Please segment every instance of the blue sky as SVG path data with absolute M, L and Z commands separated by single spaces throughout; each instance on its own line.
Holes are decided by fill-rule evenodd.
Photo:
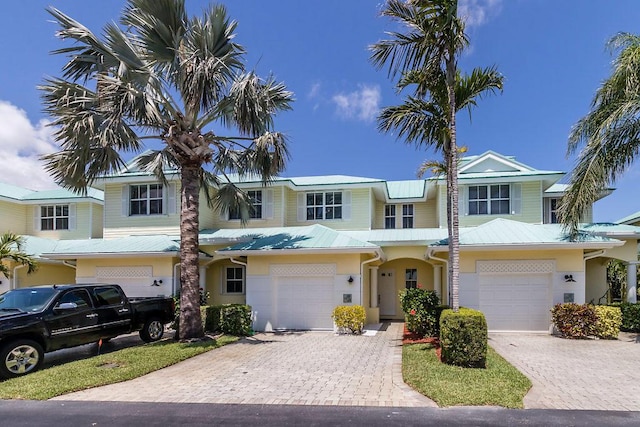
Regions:
M 384 37 L 384 31 L 393 28 L 388 20 L 379 16 L 382 0 L 237 0 L 220 2 L 227 6 L 230 17 L 238 21 L 237 41 L 247 49 L 247 67 L 263 75 L 272 73 L 295 94 L 294 110 L 276 118 L 276 127 L 289 135 L 292 158 L 284 175 L 291 176 L 338 174 L 382 178 L 390 180 L 414 179 L 421 160 L 438 158 L 433 152 L 420 151 L 376 130 L 375 117 L 380 108 L 401 102 L 384 70 L 378 71 L 370 64 L 368 46 Z M 466 113 L 459 114 L 459 144 L 468 146 L 470 154 L 479 154 L 489 149 L 508 155 L 539 169 L 571 171 L 575 158 L 566 158 L 567 137 L 573 124 L 588 111 L 591 99 L 600 82 L 609 74 L 612 58 L 605 48 L 606 41 L 617 32 L 639 32 L 640 2 L 633 0 L 592 0 L 577 2 L 549 0 L 460 0 L 467 22 L 471 45 L 458 64 L 465 71 L 477 66 L 496 65 L 505 77 L 504 93 L 482 100 L 474 111 L 471 123 Z M 44 7 L 53 5 L 99 34 L 105 22 L 117 19 L 125 1 L 33 0 L 3 4 L 6 18 L 0 30 L 2 61 L 0 69 L 0 155 L 4 171 L 1 181 L 32 188 L 44 188 L 52 184 L 36 158 L 55 149 L 36 87 L 47 76 L 58 76 L 65 59 L 49 55 L 50 51 L 65 45 L 53 36 L 56 29 Z M 633 165 L 615 185 L 618 191 L 595 205 L 595 221 L 611 221 L 640 210 L 640 201 L 634 188 L 640 177 L 640 165 Z M 187 0 L 189 13 L 200 13 L 209 1 Z

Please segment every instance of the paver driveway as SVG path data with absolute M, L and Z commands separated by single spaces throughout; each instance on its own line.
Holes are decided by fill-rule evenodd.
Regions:
M 219 403 L 390 406 L 437 406 L 433 402 L 413 390 L 402 382 L 401 367 L 401 345 L 402 323 L 386 324 L 375 336 L 336 335 L 329 332 L 296 332 L 277 334 L 258 334 L 134 380 L 60 396 L 57 400 Z
M 640 379 L 638 372 L 640 365 L 640 340 L 636 334 L 621 333 L 618 340 L 570 340 L 547 335 L 492 333 L 489 338 L 489 345 L 532 380 L 533 387 L 524 399 L 525 408 L 620 410 L 640 411 Z

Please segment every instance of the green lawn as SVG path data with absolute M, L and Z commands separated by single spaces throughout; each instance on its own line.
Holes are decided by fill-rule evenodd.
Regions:
M 531 386 L 531 381 L 489 347 L 487 357 L 487 369 L 462 368 L 441 363 L 436 356 L 435 347 L 431 344 L 403 345 L 403 373 L 404 381 L 422 394 L 432 399 L 441 407 L 464 405 L 474 406 L 495 405 L 510 408 L 523 408 L 523 399 Z
M 133 379 L 235 341 L 239 338 L 228 336 L 222 336 L 216 340 L 212 340 L 193 343 L 180 343 L 170 340 L 123 349 L 115 352 L 68 363 L 56 366 L 17 378 L 0 382 L 0 399 L 17 399 L 44 400 L 64 394 L 85 389 Z

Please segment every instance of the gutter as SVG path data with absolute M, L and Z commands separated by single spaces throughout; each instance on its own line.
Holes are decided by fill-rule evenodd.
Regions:
M 370 253 L 375 255 L 379 255 L 379 248 L 365 247 L 367 248 L 358 247 L 356 248 L 311 248 L 307 249 L 303 248 L 289 249 L 247 249 L 230 251 L 222 250 L 215 251 L 216 254 L 227 257 L 242 256 L 258 256 L 262 255 L 266 256 L 275 255 L 296 255 L 319 254 L 353 254 Z
M 17 289 L 17 283 L 18 285 L 17 276 L 17 272 L 19 269 L 27 267 L 27 265 L 19 265 L 15 267 L 14 266 L 13 273 L 12 281 L 13 283 L 11 287 L 10 285 L 10 289 Z
M 607 251 L 606 249 L 602 249 L 602 250 L 597 251 L 586 254 L 583 255 L 583 260 L 586 261 L 604 255 Z

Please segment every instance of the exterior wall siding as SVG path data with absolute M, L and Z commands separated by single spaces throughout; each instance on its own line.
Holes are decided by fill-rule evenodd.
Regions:
M 247 228 L 278 227 L 282 226 L 283 194 L 280 186 L 273 188 L 269 188 L 273 196 L 273 214 L 271 218 L 265 219 L 250 219 L 246 225 L 243 225 L 240 220 L 229 220 L 223 219 L 221 213 L 216 211 L 211 212 L 212 226 L 207 228 L 228 228 L 232 229 Z M 265 191 L 265 188 L 258 187 L 256 188 L 248 188 L 244 190 L 260 190 Z M 206 204 L 204 209 L 211 210 Z M 264 212 L 264 205 L 263 207 L 263 214 Z
M 351 189 L 351 194 L 351 219 L 347 220 L 340 219 L 334 220 L 298 221 L 297 217 L 298 209 L 297 202 L 298 192 L 287 189 L 286 195 L 287 213 L 285 226 L 304 226 L 316 223 L 338 230 L 365 230 L 370 229 L 371 225 L 370 215 L 371 207 L 370 205 L 371 199 L 369 195 L 369 189 L 365 188 Z M 326 190 L 329 191 L 341 191 L 339 190 Z
M 41 263 L 37 271 L 31 274 L 27 274 L 27 268 L 22 268 L 17 271 L 17 288 L 50 284 L 72 284 L 76 283 L 76 272 L 73 268 L 60 264 L 47 264 Z
M 402 204 L 412 204 L 414 207 L 414 228 L 434 228 L 439 227 L 437 213 L 437 201 L 432 199 L 425 202 L 401 203 L 386 203 L 382 201 L 375 200 L 374 229 L 385 229 L 385 205 L 390 204 L 394 204 L 396 207 L 396 229 L 402 228 Z
M 0 218 L 2 218 L 2 232 L 12 232 L 16 234 L 27 234 L 27 206 L 6 201 L 0 201 Z
M 36 216 L 39 212 L 40 206 L 47 205 L 66 204 L 53 201 L 50 203 L 44 203 L 41 205 L 28 205 L 26 214 L 27 220 L 27 234 L 43 238 L 63 240 L 76 239 L 88 239 L 94 237 L 100 237 L 102 229 L 102 215 L 101 210 L 102 206 L 94 203 L 92 208 L 90 202 L 74 203 L 75 207 L 75 228 L 67 230 L 40 230 L 36 229 Z M 96 218 L 95 213 L 97 210 L 100 214 L 99 223 L 95 224 Z M 100 226 L 99 236 L 93 235 Z
M 460 215 L 460 227 L 478 226 L 497 218 L 503 218 L 528 223 L 537 224 L 542 223 L 542 197 L 541 182 L 538 181 L 534 182 L 523 182 L 521 192 L 521 213 L 509 215 Z M 444 209 L 444 222 L 446 227 L 446 203 Z M 460 185 L 460 193 L 462 193 L 464 187 Z M 460 203 L 463 203 L 463 197 L 460 197 Z

